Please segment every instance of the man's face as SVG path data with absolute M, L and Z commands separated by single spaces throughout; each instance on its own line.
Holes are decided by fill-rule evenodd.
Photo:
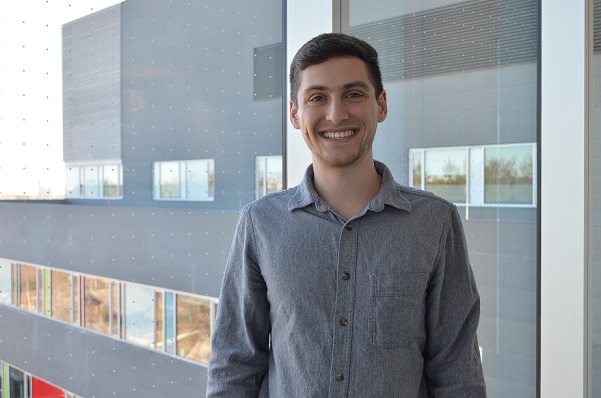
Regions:
M 290 118 L 294 127 L 302 132 L 304 139 L 312 153 L 314 163 L 318 162 L 325 166 L 336 167 L 344 167 L 352 165 L 367 157 L 372 158 L 372 144 L 378 122 L 385 120 L 387 113 L 386 93 L 384 92 L 377 98 L 365 62 L 355 57 L 335 57 L 320 64 L 308 66 L 301 73 L 296 106 L 290 101 Z

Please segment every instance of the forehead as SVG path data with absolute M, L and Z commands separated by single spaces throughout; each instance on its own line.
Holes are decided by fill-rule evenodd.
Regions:
M 361 82 L 375 90 L 367 69 L 365 62 L 358 58 L 354 57 L 333 57 L 322 63 L 308 66 L 300 74 L 299 94 L 309 89 L 316 87 L 324 88 L 332 91 L 343 88 L 353 82 Z

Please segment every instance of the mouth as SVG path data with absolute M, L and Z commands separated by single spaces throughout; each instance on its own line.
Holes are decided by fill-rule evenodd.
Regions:
M 355 134 L 355 130 L 347 130 L 345 131 L 337 131 L 335 132 L 331 131 L 327 131 L 323 132 L 323 136 L 326 138 L 331 139 L 342 139 L 347 138 Z

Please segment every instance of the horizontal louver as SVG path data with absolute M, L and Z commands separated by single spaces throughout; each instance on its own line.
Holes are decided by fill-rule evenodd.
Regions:
M 380 57 L 380 64 L 384 80 L 393 80 L 415 78 L 423 76 L 527 62 L 536 60 L 538 48 L 538 0 L 508 0 L 506 1 L 471 1 L 379 21 L 350 28 L 352 34 L 366 40 L 378 50 Z
M 281 43 L 255 48 L 254 53 L 254 100 L 263 100 L 282 97 L 283 89 L 283 72 L 284 68 L 283 61 L 283 47 Z
M 63 85 L 64 161 L 69 162 L 121 159 L 120 119 L 121 115 L 120 49 L 121 9 L 120 4 L 67 24 L 63 26 Z

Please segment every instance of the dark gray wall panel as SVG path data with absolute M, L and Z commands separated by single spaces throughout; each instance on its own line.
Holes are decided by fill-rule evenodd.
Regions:
M 82 206 L 58 204 L 0 202 L 0 257 L 125 281 L 129 281 L 186 292 L 217 297 L 238 214 L 233 211 L 214 212 L 186 209 L 166 209 Z
M 0 329 L 0 349 L 1 359 L 32 374 L 86 398 L 119 397 L 127 398 L 170 397 L 184 398 L 203 397 L 206 389 L 206 368 L 200 365 L 145 349 L 63 323 L 30 314 L 15 308 L 0 305 L 0 325 L 11 325 Z

